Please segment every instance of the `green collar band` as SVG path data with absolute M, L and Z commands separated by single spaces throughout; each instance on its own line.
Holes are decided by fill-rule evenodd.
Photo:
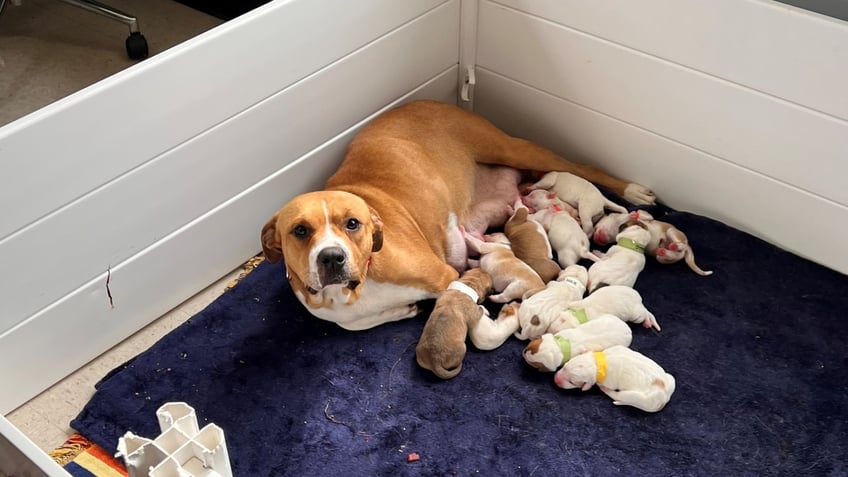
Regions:
M 645 253 L 645 247 L 638 244 L 629 238 L 623 237 L 617 240 L 617 245 L 637 252 L 643 254 Z
M 569 361 L 571 357 L 571 344 L 569 340 L 561 336 L 555 334 L 554 338 L 557 343 L 558 344 L 563 356 L 560 365 L 562 365 Z
M 575 317 L 580 324 L 585 324 L 588 320 L 588 318 L 585 309 L 581 308 L 577 309 L 578 308 L 569 308 L 569 309 Z

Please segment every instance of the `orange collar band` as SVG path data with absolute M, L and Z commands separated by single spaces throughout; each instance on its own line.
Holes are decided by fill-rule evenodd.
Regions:
M 606 379 L 607 373 L 607 359 L 603 351 L 594 352 L 594 356 L 596 364 L 597 369 L 596 380 L 597 383 L 602 383 Z

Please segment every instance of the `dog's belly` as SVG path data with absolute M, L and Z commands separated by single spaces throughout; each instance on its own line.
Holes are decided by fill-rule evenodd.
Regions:
M 435 294 L 422 289 L 383 282 L 377 282 L 369 278 L 364 282 L 359 298 L 350 304 L 341 286 L 335 286 L 327 287 L 321 291 L 323 302 L 322 307 L 310 307 L 307 302 L 302 291 L 296 292 L 296 296 L 313 315 L 321 319 L 333 322 L 348 330 L 365 330 L 386 322 L 395 321 L 415 316 L 419 311 L 416 303 L 421 300 L 436 298 Z

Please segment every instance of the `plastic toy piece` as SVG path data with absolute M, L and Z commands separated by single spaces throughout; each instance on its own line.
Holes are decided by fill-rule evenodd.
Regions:
M 219 426 L 211 423 L 199 430 L 195 410 L 184 402 L 173 402 L 162 405 L 156 413 L 162 433 L 154 439 L 137 436 L 129 432 L 119 439 L 117 456 L 123 458 L 130 477 L 232 477 L 223 431 Z

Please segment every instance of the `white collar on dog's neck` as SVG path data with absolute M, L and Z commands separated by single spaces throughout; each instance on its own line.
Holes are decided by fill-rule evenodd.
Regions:
M 449 284 L 447 290 L 453 290 L 458 291 L 470 297 L 474 303 L 477 303 L 479 299 L 479 296 L 477 292 L 469 286 L 462 282 L 458 281 L 454 281 Z
M 585 290 L 585 285 L 578 280 L 577 278 L 570 276 L 563 278 L 562 282 L 569 284 L 578 288 L 581 288 Z

